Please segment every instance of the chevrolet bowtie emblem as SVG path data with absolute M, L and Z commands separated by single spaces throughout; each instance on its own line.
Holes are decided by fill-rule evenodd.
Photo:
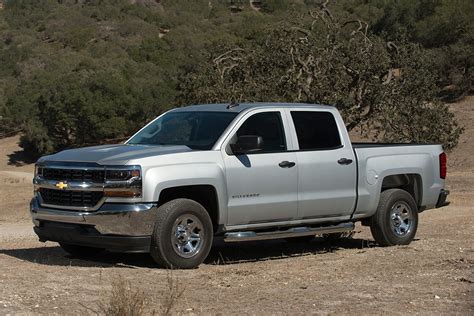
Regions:
M 63 182 L 57 182 L 55 186 L 60 189 L 62 189 L 60 190 L 64 189 L 68 187 L 68 184 Z

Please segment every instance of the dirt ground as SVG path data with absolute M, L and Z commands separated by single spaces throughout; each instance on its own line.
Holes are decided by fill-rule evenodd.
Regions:
M 129 281 L 132 287 L 143 291 L 150 301 L 150 309 L 158 309 L 169 293 L 169 276 L 183 292 L 173 311 L 179 314 L 384 314 L 453 314 L 474 315 L 474 142 L 474 96 L 461 102 L 452 105 L 452 109 L 466 129 L 457 149 L 449 155 L 448 186 L 451 191 L 449 207 L 422 212 L 416 240 L 407 246 L 383 248 L 374 245 L 368 228 L 359 226 L 353 240 L 331 244 L 318 239 L 310 243 L 288 243 L 284 241 L 274 241 L 225 245 L 217 242 L 206 262 L 197 269 L 171 272 L 157 268 L 148 255 L 107 253 L 91 260 L 81 260 L 70 257 L 54 243 L 40 243 L 34 236 L 27 209 L 32 192 L 31 181 L 33 166 L 14 163 L 19 160 L 17 137 L 0 140 L 0 314 L 67 314 L 90 313 L 108 296 L 114 281 L 120 279 Z

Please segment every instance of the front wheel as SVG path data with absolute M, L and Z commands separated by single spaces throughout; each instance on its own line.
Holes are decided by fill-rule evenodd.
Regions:
M 202 263 L 209 253 L 213 239 L 213 226 L 209 215 L 205 208 L 200 204 L 192 200 L 186 199 L 176 199 L 163 204 L 158 210 L 158 217 L 156 221 L 151 243 L 150 253 L 154 260 L 160 265 L 167 268 L 178 268 L 185 269 L 196 268 Z
M 410 243 L 414 238 L 417 230 L 418 222 L 418 212 L 416 204 L 412 196 L 406 191 L 399 189 L 389 189 L 381 193 L 379 204 L 376 213 L 370 218 L 370 226 L 371 232 L 376 242 L 381 246 L 406 245 Z

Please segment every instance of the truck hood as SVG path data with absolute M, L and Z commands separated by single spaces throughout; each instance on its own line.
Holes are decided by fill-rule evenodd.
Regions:
M 193 150 L 186 146 L 165 146 L 143 145 L 137 145 L 118 144 L 114 145 L 107 145 L 79 148 L 66 150 L 50 155 L 42 157 L 37 162 L 91 162 L 103 165 L 111 164 L 112 165 L 121 165 L 125 164 L 130 160 L 144 158 L 152 156 L 171 154 L 191 151 Z

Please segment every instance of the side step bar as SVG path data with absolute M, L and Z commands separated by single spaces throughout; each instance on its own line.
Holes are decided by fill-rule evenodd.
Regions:
M 253 241 L 258 240 L 266 240 L 284 238 L 325 234 L 352 231 L 355 227 L 354 223 L 350 222 L 348 223 L 342 223 L 337 225 L 317 227 L 296 227 L 290 228 L 286 230 L 270 231 L 262 232 L 248 231 L 236 232 L 229 232 L 224 235 L 224 241 L 227 242 Z

